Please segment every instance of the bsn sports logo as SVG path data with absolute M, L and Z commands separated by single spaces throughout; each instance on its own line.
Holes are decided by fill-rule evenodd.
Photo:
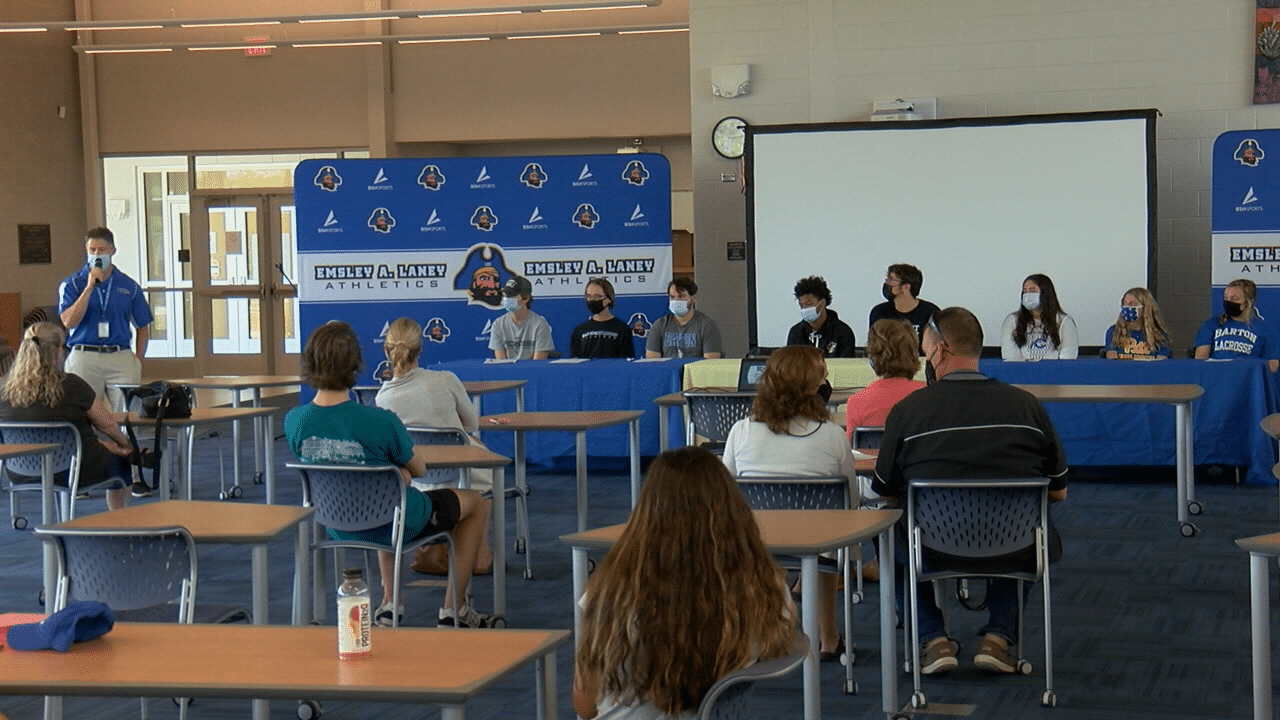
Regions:
M 491 178 L 487 171 L 487 166 L 481 168 L 475 180 L 470 187 L 473 189 L 488 189 L 497 187 L 495 183 L 489 182 Z
M 588 164 L 584 163 L 583 167 L 576 181 L 571 184 L 575 187 L 596 186 L 597 182 L 594 180 Z
M 370 185 L 368 185 L 368 190 L 376 191 L 393 190 L 393 186 L 391 185 L 388 177 L 386 176 L 383 168 L 379 168 L 378 172 Z
M 624 222 L 624 227 L 647 227 L 650 223 L 646 220 L 644 220 L 645 216 L 639 204 L 637 204 L 634 209 L 628 221 Z
M 423 187 L 428 190 L 435 191 L 439 191 L 446 181 L 445 176 L 436 165 L 427 165 L 423 169 L 418 177 L 417 182 Z
M 1260 200 L 1256 194 L 1253 187 L 1250 186 L 1240 204 L 1235 208 L 1237 212 L 1254 212 L 1263 211 L 1264 207 L 1259 204 Z
M 336 192 L 343 182 L 341 177 L 333 166 L 327 165 L 319 169 L 312 183 L 323 190 L 331 192 Z
M 439 215 L 437 209 L 433 208 L 429 216 L 421 227 L 421 232 L 434 232 L 445 231 L 446 227 L 443 223 L 442 219 Z

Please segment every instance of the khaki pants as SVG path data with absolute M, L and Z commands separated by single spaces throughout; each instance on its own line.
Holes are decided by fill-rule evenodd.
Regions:
M 119 350 L 113 353 L 103 353 L 73 349 L 68 353 L 65 364 L 65 371 L 80 377 L 94 389 L 96 395 L 105 396 L 108 405 L 114 412 L 124 411 L 124 395 L 117 385 L 139 385 L 141 378 L 141 362 L 133 352 L 128 350 Z

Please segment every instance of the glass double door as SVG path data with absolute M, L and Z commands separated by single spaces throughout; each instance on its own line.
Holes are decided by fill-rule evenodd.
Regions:
M 293 198 L 291 192 L 264 192 L 247 194 L 242 191 L 236 194 L 193 193 L 191 199 L 191 271 L 194 294 L 194 328 L 196 371 L 198 375 L 297 374 L 300 345 L 296 295 L 296 242 Z

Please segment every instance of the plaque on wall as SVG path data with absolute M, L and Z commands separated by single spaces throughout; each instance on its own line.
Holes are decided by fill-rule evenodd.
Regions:
M 727 260 L 732 261 L 746 261 L 746 243 L 743 241 L 731 241 L 727 243 Z
M 51 226 L 46 224 L 40 225 L 34 225 L 18 224 L 19 264 L 51 264 Z

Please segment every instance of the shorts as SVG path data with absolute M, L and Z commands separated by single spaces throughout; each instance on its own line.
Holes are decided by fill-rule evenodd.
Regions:
M 427 524 L 421 533 L 416 537 L 422 537 L 453 530 L 459 522 L 461 513 L 458 495 L 451 489 L 436 489 L 424 493 L 431 502 L 432 512 Z

